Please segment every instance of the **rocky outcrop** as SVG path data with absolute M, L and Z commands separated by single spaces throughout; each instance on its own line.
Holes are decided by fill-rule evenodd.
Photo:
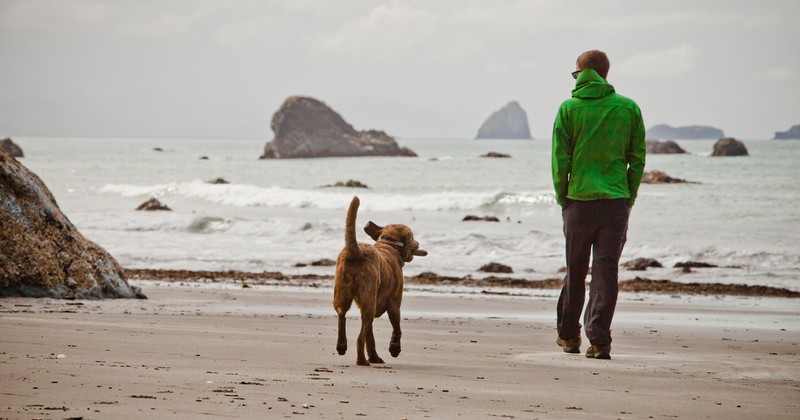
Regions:
M 171 211 L 171 208 L 162 203 L 154 197 L 153 197 L 139 205 L 136 209 L 138 211 Z
M 748 151 L 744 144 L 740 141 L 733 138 L 722 138 L 714 144 L 711 156 L 748 156 Z
M 22 149 L 9 138 L 5 138 L 7 139 L 0 140 L 0 149 L 4 150 L 13 157 L 17 158 L 24 157 Z
M 518 102 L 513 101 L 491 115 L 483 124 L 479 129 L 476 138 L 479 139 L 531 139 L 527 115 Z
M 408 148 L 400 148 L 393 138 L 380 130 L 357 131 L 338 114 L 321 101 L 307 97 L 294 96 L 285 100 L 281 107 L 272 117 L 271 127 L 275 134 L 274 139 L 266 144 L 262 159 L 334 157 L 359 156 L 418 156 Z
M 345 182 L 341 181 L 337 181 L 335 184 L 322 186 L 321 188 L 339 187 L 354 188 L 363 188 L 367 189 L 368 187 L 367 185 L 359 181 L 351 179 Z
M 490 263 L 483 265 L 478 271 L 490 273 L 514 273 L 511 267 L 506 265 L 495 262 L 490 262 Z
M 782 132 L 776 132 L 774 138 L 775 140 L 796 139 L 800 139 L 800 124 L 791 127 L 788 131 Z
M 671 140 L 662 141 L 649 139 L 646 142 L 646 154 L 683 154 L 688 153 L 678 145 L 675 141 Z
M 620 264 L 620 268 L 632 271 L 644 271 L 648 268 L 662 268 L 663 266 L 661 263 L 654 259 L 644 258 L 636 258 L 636 259 L 628 261 L 624 263 Z
M 124 271 L 112 256 L 99 246 L 83 237 L 60 210 L 51 192 L 36 175 L 4 151 L 0 150 L 0 234 L 0 296 L 46 297 L 88 299 L 145 297 L 138 288 L 131 287 L 127 282 Z
M 686 183 L 690 183 L 694 184 L 696 182 L 692 182 L 682 179 L 678 178 L 674 178 L 661 171 L 654 170 L 650 171 L 644 172 L 643 177 L 641 182 L 645 184 L 667 184 Z
M 687 140 L 706 139 L 718 139 L 724 137 L 723 131 L 719 129 L 707 126 L 696 125 L 680 127 L 674 127 L 664 124 L 660 124 L 654 126 L 647 130 L 646 137 L 654 139 L 683 139 Z
M 480 221 L 495 222 L 499 222 L 499 218 L 492 216 L 482 216 L 484 217 L 473 215 L 467 215 L 461 220 L 464 221 Z
M 501 153 L 497 152 L 489 152 L 485 154 L 480 156 L 480 157 L 485 158 L 511 158 L 511 155 Z

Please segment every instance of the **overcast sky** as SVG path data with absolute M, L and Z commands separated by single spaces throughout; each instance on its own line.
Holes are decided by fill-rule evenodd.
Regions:
M 357 129 L 381 129 L 399 138 L 474 138 L 480 125 L 494 111 L 516 99 L 527 112 L 533 137 L 548 140 L 556 110 L 575 85 L 570 75 L 578 54 L 589 49 L 606 50 L 613 64 L 607 80 L 621 93 L 639 102 L 647 125 L 710 125 L 740 139 L 765 139 L 800 122 L 800 0 L 705 0 L 534 1 L 422 0 L 373 1 L 355 0 L 176 0 L 170 1 L 0 0 L 0 136 L 245 137 L 271 139 L 270 118 L 288 95 L 305 95 L 323 100 Z

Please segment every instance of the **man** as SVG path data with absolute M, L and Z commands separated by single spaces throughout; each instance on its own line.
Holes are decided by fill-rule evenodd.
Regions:
M 586 333 L 591 345 L 586 352 L 586 358 L 610 359 L 611 341 L 610 329 L 618 293 L 618 264 L 626 238 L 630 210 L 635 201 L 645 165 L 645 130 L 640 109 L 634 101 L 618 94 L 606 80 L 610 65 L 606 53 L 591 49 L 578 57 L 573 77 L 577 79 L 571 98 L 561 104 L 554 124 L 552 151 L 552 173 L 557 203 L 562 206 L 563 227 L 566 240 L 567 272 L 557 306 L 557 343 L 566 353 L 580 353 L 581 337 L 580 315 L 585 302 L 585 282 L 591 254 L 592 264 L 592 278 L 584 319 Z

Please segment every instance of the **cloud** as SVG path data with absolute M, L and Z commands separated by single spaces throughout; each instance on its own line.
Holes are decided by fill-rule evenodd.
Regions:
M 783 66 L 781 67 L 777 67 L 764 70 L 755 74 L 755 79 L 760 80 L 771 80 L 782 81 L 789 80 L 793 79 L 795 73 L 793 69 L 787 66 Z
M 612 71 L 622 74 L 635 75 L 668 76 L 676 76 L 686 74 L 690 72 L 694 69 L 696 61 L 702 51 L 685 43 L 679 46 L 663 50 L 644 52 L 635 55 L 616 65 L 612 63 Z
M 112 14 L 113 10 L 111 4 L 92 1 L 80 0 L 72 1 L 50 0 L 41 0 L 39 1 L 16 1 L 6 4 L 0 14 L 0 27 L 12 30 L 54 32 L 61 33 L 78 31 L 86 28 L 99 26 L 107 22 Z
M 219 4 L 211 3 L 195 3 L 193 9 L 160 13 L 155 16 L 149 16 L 133 23 L 121 26 L 119 31 L 123 33 L 149 35 L 155 36 L 176 34 L 181 35 L 191 33 L 194 28 L 202 22 L 212 17 L 224 7 L 224 3 Z

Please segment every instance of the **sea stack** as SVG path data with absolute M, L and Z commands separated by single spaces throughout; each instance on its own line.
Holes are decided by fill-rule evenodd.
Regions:
M 52 194 L 38 176 L 0 148 L 0 244 L 0 296 L 46 297 L 76 299 L 121 298 L 146 298 L 138 288 L 132 287 L 128 284 L 123 270 L 116 260 L 101 247 L 83 237 L 60 210 Z
M 13 157 L 17 158 L 24 157 L 22 149 L 9 138 L 5 138 L 7 139 L 0 140 L 0 149 L 4 150 Z
M 323 102 L 310 97 L 294 96 L 286 99 L 280 108 L 272 117 L 271 127 L 275 134 L 274 139 L 266 144 L 262 159 L 334 157 L 367 156 L 418 156 L 408 148 L 400 148 L 394 139 L 381 130 L 357 131 L 340 116 Z
M 493 113 L 483 124 L 479 129 L 477 134 L 476 139 L 531 139 L 527 115 L 517 101 L 511 101 L 501 109 Z

